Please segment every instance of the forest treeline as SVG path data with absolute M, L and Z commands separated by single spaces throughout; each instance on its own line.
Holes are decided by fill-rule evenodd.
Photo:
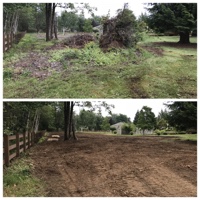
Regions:
M 141 130 L 173 130 L 186 131 L 190 133 L 196 133 L 197 127 L 197 102 L 175 102 L 167 104 L 167 108 L 165 110 L 161 110 L 157 117 L 155 115 L 150 107 L 145 106 L 140 110 L 137 111 L 135 115 L 133 113 L 134 120 L 131 121 L 130 117 L 121 113 L 119 114 L 112 113 L 112 105 L 103 102 L 99 103 L 90 102 L 69 102 L 68 107 L 66 102 L 4 102 L 3 107 L 3 116 L 4 134 L 12 134 L 25 132 L 27 131 L 36 133 L 38 130 L 55 131 L 66 131 L 66 123 L 68 120 L 67 127 L 71 123 L 74 127 L 74 131 L 86 130 L 89 131 L 114 131 L 110 126 L 120 122 L 124 122 L 124 129 L 127 134 L 134 132 L 137 128 Z M 101 111 L 105 108 L 108 112 L 108 116 L 103 116 Z M 81 112 L 78 113 L 74 111 L 74 106 L 79 108 Z M 73 103 L 73 109 L 69 104 Z M 72 115 L 71 119 L 66 116 Z
M 88 4 L 64 3 L 38 3 L 40 4 L 32 3 L 3 3 L 3 31 L 6 33 L 11 32 L 15 33 L 18 31 L 37 32 L 41 31 L 46 33 L 46 40 L 48 41 L 53 38 L 57 38 L 57 31 L 67 31 L 71 32 L 75 31 L 80 32 L 92 32 L 93 28 L 101 24 L 104 26 L 104 34 L 106 29 L 110 28 L 106 25 L 113 26 L 113 18 L 111 18 L 109 13 L 105 16 L 99 16 L 95 15 L 95 11 L 99 8 L 92 7 Z M 180 37 L 179 43 L 189 43 L 190 34 L 197 35 L 197 3 L 153 3 L 151 4 L 147 4 L 146 8 L 149 14 L 143 13 L 136 19 L 134 13 L 129 9 L 128 4 L 124 4 L 124 9 L 117 9 L 117 14 L 116 29 L 118 34 L 120 34 L 120 27 L 129 26 L 128 30 L 129 34 L 137 35 L 137 32 L 148 31 L 152 31 L 158 33 L 165 33 L 179 35 Z M 90 13 L 91 17 L 86 19 L 85 12 Z M 130 31 L 130 27 L 134 28 L 134 31 Z M 59 12 L 61 8 L 63 12 Z M 111 24 L 109 20 L 112 20 Z

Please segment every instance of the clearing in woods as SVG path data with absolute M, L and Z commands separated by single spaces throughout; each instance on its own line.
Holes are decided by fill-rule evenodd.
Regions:
M 119 197 L 127 196 L 130 197 L 197 197 L 197 147 L 196 143 L 186 142 L 175 140 L 170 137 L 143 137 L 113 136 L 84 133 L 78 133 L 79 141 L 70 140 L 64 142 L 62 137 L 57 141 L 47 141 L 36 146 L 30 149 L 29 155 L 32 161 L 33 167 L 33 174 L 45 182 L 47 196 L 52 197 Z

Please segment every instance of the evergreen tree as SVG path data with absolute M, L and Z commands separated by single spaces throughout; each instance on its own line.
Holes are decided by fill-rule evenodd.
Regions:
M 93 31 L 92 22 L 90 19 L 85 19 L 84 25 L 83 28 L 84 32 L 92 32 Z
M 150 130 L 154 129 L 156 125 L 156 121 L 155 114 L 153 113 L 151 108 L 146 106 L 142 106 L 144 107 L 140 110 L 138 117 L 136 125 L 135 123 L 136 127 L 137 127 L 143 130 L 143 134 L 144 134 L 144 130 Z
M 174 102 L 170 104 L 167 104 L 167 106 L 170 110 L 168 116 L 168 123 L 172 126 L 176 128 L 178 130 L 183 130 L 192 129 L 197 130 L 197 102 Z
M 139 115 L 140 114 L 139 109 L 136 113 L 133 123 L 136 125 L 138 123 Z
M 167 129 L 168 127 L 168 120 L 167 122 L 168 117 L 168 113 L 166 109 L 165 110 L 161 110 L 159 113 L 157 119 L 156 117 L 157 124 L 156 128 L 162 130 L 163 129 Z
M 110 130 L 110 126 L 108 117 L 105 117 L 102 122 L 101 127 L 101 128 L 103 131 L 107 131 Z
M 179 43 L 189 43 L 189 36 L 191 32 L 197 28 L 197 4 L 195 3 L 152 3 L 149 9 L 147 10 L 151 13 L 150 14 L 148 22 L 149 27 L 153 29 L 157 32 L 163 33 L 166 31 L 173 31 L 179 33 L 180 37 Z

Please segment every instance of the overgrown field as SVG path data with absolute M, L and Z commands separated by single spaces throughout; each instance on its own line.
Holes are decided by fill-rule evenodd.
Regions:
M 191 38 L 192 45 L 177 45 L 178 37 L 169 37 L 145 36 L 144 41 L 139 43 L 135 49 L 110 49 L 105 53 L 99 48 L 97 43 L 92 42 L 88 44 L 82 49 L 74 48 L 70 48 L 62 44 L 61 40 L 57 41 L 45 42 L 44 36 L 39 38 L 36 34 L 26 34 L 26 36 L 13 48 L 4 54 L 3 64 L 4 68 L 3 73 L 4 77 L 4 98 L 197 98 L 197 51 L 196 38 Z

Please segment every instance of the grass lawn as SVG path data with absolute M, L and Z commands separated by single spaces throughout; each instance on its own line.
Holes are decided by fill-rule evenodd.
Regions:
M 61 41 L 45 42 L 45 38 L 38 38 L 36 34 L 26 34 L 19 44 L 5 53 L 3 62 L 4 68 L 3 72 L 4 76 L 4 98 L 197 98 L 197 49 L 195 44 L 184 46 L 177 45 L 178 37 L 169 37 L 145 36 L 144 41 L 140 42 L 135 49 L 114 49 L 105 53 L 93 42 L 88 44 L 82 49 L 75 49 L 57 44 Z M 196 38 L 191 38 L 191 42 L 196 43 Z
M 31 161 L 27 156 L 23 156 L 23 157 L 19 159 L 15 159 L 12 164 L 9 168 L 5 168 L 3 174 L 3 196 L 6 197 L 43 197 L 46 195 L 44 189 L 44 183 L 43 183 L 37 178 L 35 178 L 31 171 L 32 167 Z
M 154 135 L 145 135 L 146 138 L 146 136 L 151 137 L 174 137 L 176 140 L 177 138 L 184 141 L 197 141 L 197 134 L 175 134 L 173 135 L 158 135 L 160 136 Z M 143 137 L 143 135 L 141 134 L 125 135 L 124 134 L 122 135 L 115 134 L 111 132 L 100 132 L 84 131 L 84 133 L 91 134 L 99 134 L 113 136 L 122 137 L 120 136 L 127 137 Z
M 178 134 L 173 136 L 178 136 L 176 137 L 180 138 L 180 140 L 193 141 L 197 141 L 197 134 Z

